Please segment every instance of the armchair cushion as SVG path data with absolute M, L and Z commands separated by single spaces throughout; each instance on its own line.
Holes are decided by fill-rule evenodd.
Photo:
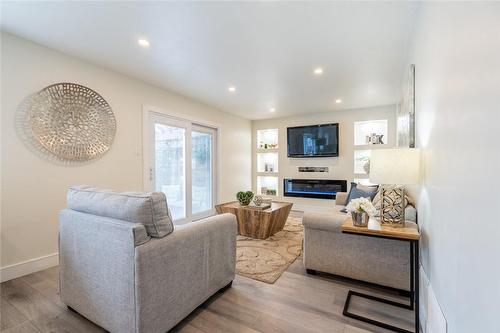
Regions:
M 141 193 L 137 192 L 116 192 L 109 190 L 104 190 L 86 186 L 76 186 L 70 188 L 67 195 L 67 204 L 69 209 L 89 214 L 116 219 L 133 223 L 139 223 L 144 225 L 149 236 L 158 238 L 166 236 L 173 231 L 173 223 L 168 208 L 165 194 L 160 192 Z

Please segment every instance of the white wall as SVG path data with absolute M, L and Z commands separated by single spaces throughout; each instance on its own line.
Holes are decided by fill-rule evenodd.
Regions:
M 279 158 L 278 162 L 279 184 L 278 194 L 282 200 L 293 202 L 295 210 L 313 210 L 326 212 L 333 207 L 333 200 L 303 198 L 283 197 L 283 178 L 322 179 L 324 178 L 342 180 L 352 181 L 354 177 L 354 121 L 388 119 L 388 145 L 383 147 L 394 147 L 396 140 L 396 108 L 394 104 L 389 106 L 326 112 L 289 117 L 255 121 L 253 123 L 253 172 L 254 176 L 252 189 L 257 190 L 256 181 L 256 153 L 257 143 L 256 132 L 260 129 L 279 128 Z M 321 124 L 323 123 L 339 123 L 339 157 L 311 158 L 287 158 L 287 146 L 286 127 Z M 298 172 L 298 166 L 312 166 L 329 167 L 329 173 L 310 173 Z
M 65 206 L 66 187 L 76 184 L 87 184 L 120 190 L 142 190 L 142 105 L 147 104 L 219 125 L 221 129 L 221 164 L 222 170 L 221 201 L 232 200 L 239 189 L 251 187 L 251 122 L 145 83 L 65 55 L 8 34 L 2 34 L 2 96 L 1 107 L 2 125 L 1 129 L 2 153 L 2 186 L 1 267 L 8 266 L 57 252 L 58 223 L 57 212 Z M 102 159 L 83 166 L 62 166 L 45 161 L 31 152 L 19 138 L 15 131 L 14 120 L 16 109 L 23 98 L 55 82 L 74 82 L 90 87 L 102 95 L 113 109 L 117 122 L 117 132 L 112 148 Z
M 500 330 L 498 301 L 500 297 L 500 217 L 498 209 L 500 203 L 498 174 L 500 163 L 499 135 L 500 131 L 500 3 L 458 3 L 423 3 L 417 25 L 413 50 L 410 62 L 416 64 L 416 96 L 417 144 L 423 151 L 424 182 L 418 202 L 419 220 L 422 230 L 422 264 L 448 324 L 448 332 L 459 333 L 492 333 Z M 427 331 L 431 333 L 441 332 L 438 322 L 429 322 Z

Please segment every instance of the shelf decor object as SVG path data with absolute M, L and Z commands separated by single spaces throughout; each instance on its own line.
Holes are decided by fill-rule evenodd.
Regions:
M 354 153 L 354 173 L 357 174 L 364 174 L 368 175 L 370 172 L 370 162 L 371 150 L 355 150 Z
M 93 90 L 81 85 L 72 83 L 57 83 L 47 87 L 25 99 L 18 109 L 16 120 L 18 131 L 38 154 L 48 159 L 69 164 L 87 162 L 99 158 L 109 150 L 114 139 L 116 131 L 116 121 L 112 109 L 103 97 Z
M 405 204 L 404 185 L 414 184 L 418 184 L 420 176 L 419 172 L 420 158 L 420 153 L 419 149 L 413 148 L 399 149 L 391 149 L 375 150 L 371 152 L 370 175 L 370 182 L 381 184 L 381 207 L 380 216 L 382 224 L 389 224 L 396 227 L 404 227 L 405 223 Z

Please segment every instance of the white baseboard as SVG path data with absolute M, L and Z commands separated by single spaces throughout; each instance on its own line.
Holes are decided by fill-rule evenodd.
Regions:
M 425 271 L 421 265 L 420 270 L 420 310 L 421 328 L 423 333 L 447 333 L 447 323 L 441 308 L 436 297 L 431 284 Z
M 419 310 L 420 316 L 420 325 L 422 333 L 429 333 L 427 328 L 428 314 L 428 304 L 430 284 L 426 273 L 421 264 L 419 270 L 419 280 L 420 302 Z
M 52 254 L 37 258 L 26 261 L 3 267 L 0 270 L 0 281 L 3 282 L 26 275 L 58 265 L 59 263 L 59 257 L 58 253 Z
M 432 333 L 447 333 L 447 322 L 442 310 L 439 304 L 435 294 L 432 288 L 432 285 L 429 284 L 428 309 L 427 327 L 427 332 Z

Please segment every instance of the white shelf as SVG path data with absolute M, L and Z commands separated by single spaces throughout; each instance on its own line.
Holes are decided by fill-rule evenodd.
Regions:
M 385 142 L 384 144 L 378 144 L 360 145 L 356 145 L 354 146 L 356 150 L 365 150 L 382 149 L 387 149 L 387 145 L 388 146 Z
M 278 176 L 278 172 L 257 172 L 257 175 L 260 176 Z
M 278 152 L 279 150 L 279 148 L 272 148 L 262 149 L 258 148 L 257 151 L 258 153 L 273 152 Z

